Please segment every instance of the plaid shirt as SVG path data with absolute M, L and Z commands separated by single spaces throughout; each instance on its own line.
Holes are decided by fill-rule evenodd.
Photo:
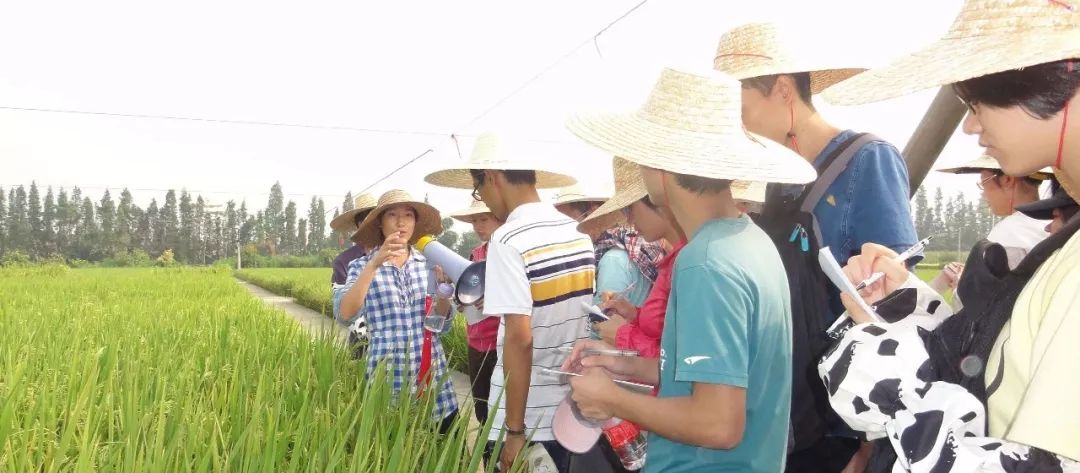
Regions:
M 413 248 L 404 267 L 399 268 L 388 262 L 378 268 L 359 313 L 366 320 L 369 337 L 367 365 L 367 374 L 371 375 L 380 361 L 385 361 L 387 370 L 393 380 L 394 393 L 399 393 L 404 385 L 408 385 L 411 393 L 416 392 L 416 381 L 421 363 L 423 340 L 423 312 L 431 275 L 424 256 Z M 438 337 L 434 336 L 432 340 L 432 357 L 433 379 L 441 382 L 434 409 L 433 416 L 437 421 L 444 418 L 457 410 L 455 394 L 448 372 L 443 348 Z M 343 297 L 353 286 L 372 255 L 378 252 L 376 247 L 369 255 L 353 260 L 348 267 L 346 284 L 334 289 L 333 300 L 335 313 L 340 313 L 340 304 Z

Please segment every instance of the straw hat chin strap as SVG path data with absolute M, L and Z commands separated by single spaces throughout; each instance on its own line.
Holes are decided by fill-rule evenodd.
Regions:
M 790 113 L 789 130 L 786 135 L 788 139 L 792 142 L 793 150 L 801 156 L 801 152 L 794 129 L 795 122 L 794 120 L 795 116 L 794 107 L 794 99 L 789 100 L 789 107 Z

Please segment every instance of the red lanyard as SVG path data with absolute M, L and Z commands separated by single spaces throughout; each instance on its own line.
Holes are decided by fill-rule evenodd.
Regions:
M 429 378 L 428 374 L 430 370 L 432 345 L 432 333 L 421 325 L 421 329 L 423 332 L 423 341 L 420 367 L 418 381 L 418 389 L 417 393 L 418 397 L 422 394 L 425 387 L 429 383 Z M 430 314 L 433 303 L 432 295 L 425 296 L 424 313 L 424 318 Z

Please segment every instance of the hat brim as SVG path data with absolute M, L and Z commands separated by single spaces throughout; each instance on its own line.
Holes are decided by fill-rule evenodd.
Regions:
M 371 247 L 381 244 L 383 238 L 378 225 L 378 220 L 383 211 L 391 206 L 405 205 L 413 208 L 417 212 L 414 231 L 409 241 L 410 246 L 414 244 L 422 237 L 426 235 L 439 235 L 443 230 L 440 213 L 431 205 L 417 201 L 400 201 L 387 203 L 373 208 L 361 223 L 356 232 L 349 238 L 354 242 Z
M 746 68 L 733 73 L 719 68 L 718 70 L 729 73 L 733 77 L 740 80 L 783 74 L 809 73 L 810 78 L 811 94 L 817 95 L 836 84 L 842 82 L 866 71 L 866 68 L 801 68 L 797 67 L 779 68 L 763 65 Z
M 335 231 L 341 232 L 345 232 L 350 230 L 354 231 L 357 227 L 355 223 L 355 215 L 362 214 L 361 220 L 367 216 L 367 212 L 370 212 L 374 207 L 369 207 L 356 209 L 352 209 L 335 217 L 330 223 L 330 227 Z
M 425 176 L 424 180 L 430 184 L 442 187 L 465 189 L 473 189 L 474 185 L 470 171 L 475 168 L 452 168 L 436 171 Z M 535 171 L 537 179 L 536 188 L 545 189 L 564 187 L 576 184 L 577 180 L 571 176 L 551 171 L 534 169 L 495 167 L 484 167 L 484 169 L 507 171 L 518 170 L 528 170 Z
M 601 149 L 638 164 L 671 172 L 717 179 L 757 181 L 796 184 L 808 183 L 816 178 L 816 172 L 807 161 L 790 150 L 761 137 L 753 137 L 741 127 L 732 127 L 725 131 L 696 132 L 660 125 L 639 117 L 636 113 L 591 113 L 572 115 L 567 122 L 567 128 L 581 139 Z
M 626 219 L 621 211 L 635 202 L 648 195 L 644 182 L 639 180 L 628 185 L 616 191 L 613 196 L 606 201 L 578 225 L 578 231 L 587 234 L 596 233 L 626 223 Z
M 1076 201 L 1066 195 L 1059 195 L 1030 203 L 1025 205 L 1017 206 L 1015 210 L 1020 212 L 1027 216 L 1037 220 L 1049 220 L 1053 219 L 1053 210 L 1058 209 L 1065 208 L 1078 205 Z
M 1034 29 L 1022 33 L 958 38 L 945 38 L 883 67 L 869 70 L 829 88 L 823 95 L 824 100 L 837 105 L 856 105 L 891 99 L 934 87 L 952 84 L 974 78 L 996 73 L 1080 56 L 1080 30 L 1044 30 Z
M 576 417 L 570 404 L 572 401 L 568 395 L 557 407 L 552 422 L 552 432 L 558 443 L 572 453 L 583 454 L 589 451 L 597 442 L 602 432 L 602 427 L 598 426 L 594 427 L 585 424 Z

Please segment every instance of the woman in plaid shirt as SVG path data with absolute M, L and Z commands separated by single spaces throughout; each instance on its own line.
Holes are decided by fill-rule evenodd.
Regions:
M 416 393 L 423 363 L 425 330 L 423 326 L 425 307 L 429 297 L 433 299 L 432 312 L 449 316 L 451 311 L 450 300 L 430 295 L 429 288 L 434 286 L 432 278 L 444 279 L 439 268 L 433 268 L 439 276 L 434 276 L 424 256 L 412 247 L 421 236 L 440 233 L 442 229 L 438 211 L 425 203 L 416 201 L 403 191 L 393 190 L 382 195 L 377 206 L 360 225 L 357 234 L 362 243 L 375 248 L 368 254 L 349 263 L 346 284 L 334 290 L 335 315 L 346 322 L 360 315 L 367 321 L 369 334 L 367 372 L 370 377 L 380 362 L 384 363 L 396 394 L 407 386 L 410 393 Z M 429 378 L 437 391 L 432 419 L 441 422 L 441 431 L 447 430 L 458 413 L 455 395 L 447 370 L 445 354 L 437 334 L 430 333 Z

